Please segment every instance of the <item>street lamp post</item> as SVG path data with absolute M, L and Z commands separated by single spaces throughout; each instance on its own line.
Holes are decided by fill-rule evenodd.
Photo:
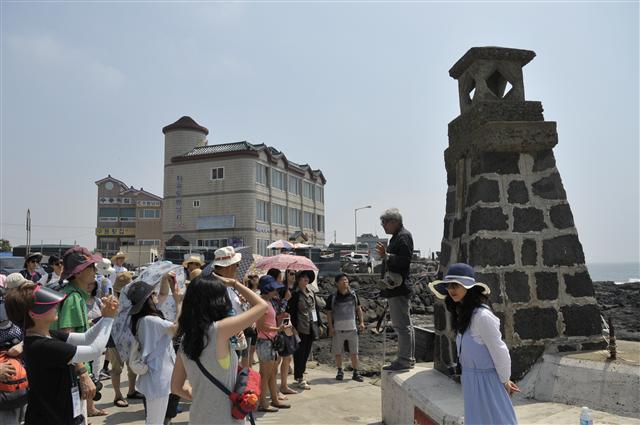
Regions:
M 354 244 L 354 251 L 357 251 L 357 213 L 359 210 L 372 208 L 371 204 L 366 206 L 354 209 L 354 231 L 355 235 Z

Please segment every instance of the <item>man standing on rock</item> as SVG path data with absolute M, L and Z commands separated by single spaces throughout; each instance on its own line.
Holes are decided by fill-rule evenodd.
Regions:
M 382 369 L 389 371 L 399 371 L 413 368 L 415 363 L 415 336 L 410 315 L 410 301 L 412 289 L 409 278 L 411 260 L 413 253 L 413 241 L 411 233 L 404 228 L 402 216 L 398 209 L 393 208 L 385 211 L 380 217 L 382 226 L 386 234 L 392 235 L 387 248 L 378 241 L 376 250 L 383 263 L 384 279 L 386 286 L 379 294 L 388 299 L 388 305 L 391 317 L 392 325 L 398 336 L 398 351 L 396 359 Z

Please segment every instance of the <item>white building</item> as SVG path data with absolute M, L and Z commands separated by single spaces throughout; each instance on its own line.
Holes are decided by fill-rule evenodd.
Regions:
M 276 149 L 262 144 L 253 144 L 245 141 L 208 146 L 206 138 L 208 130 L 186 116 L 162 129 L 165 135 L 163 225 L 163 238 L 166 245 L 171 245 L 171 240 L 184 240 L 195 246 L 217 247 L 229 245 L 254 247 L 254 252 L 267 255 L 266 246 L 275 240 L 304 235 L 308 244 L 323 247 L 325 240 L 324 195 L 325 178 L 320 170 L 313 170 L 308 164 L 298 164 L 288 160 L 284 154 Z

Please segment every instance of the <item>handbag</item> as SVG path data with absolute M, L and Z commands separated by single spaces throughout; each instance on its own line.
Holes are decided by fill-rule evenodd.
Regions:
M 283 334 L 284 341 L 285 345 L 285 353 L 282 355 L 290 355 L 294 354 L 297 350 L 299 346 L 299 344 L 295 334 L 290 335 Z
M 285 339 L 285 335 L 281 333 L 277 333 L 273 338 L 269 338 L 272 344 L 272 349 L 278 353 L 279 356 L 287 355 L 286 352 L 287 349 Z
M 243 419 L 248 415 L 251 425 L 255 425 L 255 420 L 252 413 L 257 409 L 259 400 L 261 393 L 261 379 L 259 373 L 250 368 L 244 368 L 238 367 L 238 374 L 236 378 L 236 382 L 233 392 L 228 389 L 203 366 L 199 358 L 195 362 L 202 373 L 215 385 L 228 396 L 232 403 L 232 416 L 236 419 Z

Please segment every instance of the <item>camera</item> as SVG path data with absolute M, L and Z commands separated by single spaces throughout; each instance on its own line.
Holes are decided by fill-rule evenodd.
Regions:
M 96 388 L 96 390 L 95 394 L 93 398 L 93 401 L 98 401 L 100 400 L 102 396 L 100 391 L 102 390 L 103 386 L 103 385 L 98 378 L 97 378 L 92 374 L 91 373 L 90 377 Z

